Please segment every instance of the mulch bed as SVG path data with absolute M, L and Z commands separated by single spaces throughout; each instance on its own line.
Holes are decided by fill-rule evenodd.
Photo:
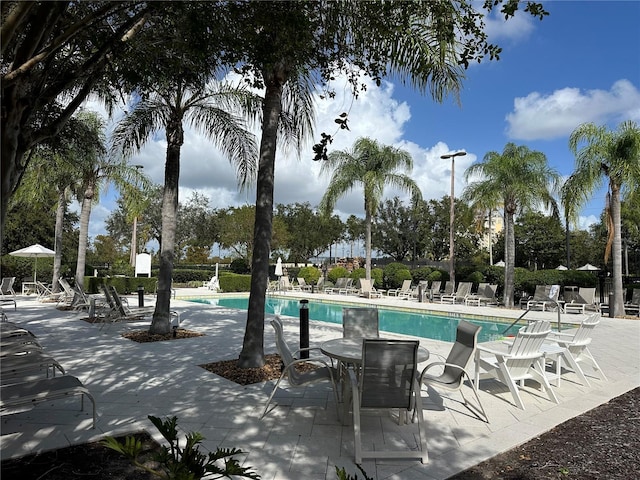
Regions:
M 126 338 L 139 343 L 144 343 L 160 341 L 167 341 L 205 336 L 204 334 L 196 331 L 178 328 L 167 334 L 152 334 L 147 330 L 139 330 L 122 333 L 122 337 Z

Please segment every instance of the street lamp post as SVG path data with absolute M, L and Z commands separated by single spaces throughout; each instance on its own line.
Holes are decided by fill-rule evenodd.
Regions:
M 135 268 L 136 264 L 137 246 L 137 216 L 138 215 L 134 216 L 132 236 L 131 246 L 130 261 L 131 266 Z M 137 171 L 145 167 L 142 165 L 134 165 Z
M 447 154 L 440 156 L 441 159 L 451 159 L 451 180 L 450 203 L 450 213 L 449 252 L 449 276 L 455 290 L 455 260 L 454 237 L 454 230 L 455 210 L 454 203 L 455 195 L 454 197 L 455 161 L 455 157 L 460 156 L 466 156 L 465 150 Z

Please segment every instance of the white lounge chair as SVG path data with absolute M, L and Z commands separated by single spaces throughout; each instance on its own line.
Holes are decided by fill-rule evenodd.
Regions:
M 270 322 L 275 331 L 276 341 L 276 346 L 284 366 L 281 375 L 277 381 L 265 405 L 261 418 L 266 415 L 269 406 L 282 380 L 287 377 L 289 384 L 294 387 L 301 386 L 320 381 L 330 381 L 333 388 L 336 405 L 336 409 L 338 412 L 338 404 L 337 389 L 335 380 L 337 377 L 337 370 L 326 362 L 324 358 L 319 357 L 306 359 L 297 359 L 293 356 L 302 351 L 307 351 L 320 350 L 316 348 L 309 348 L 301 349 L 291 352 L 284 338 L 283 324 L 277 316 Z M 311 362 L 320 363 L 322 366 L 308 372 L 303 373 L 296 371 L 296 365 L 303 362 Z
M 353 408 L 353 419 L 355 446 L 355 463 L 361 465 L 363 458 L 418 458 L 423 463 L 428 462 L 428 457 L 425 433 L 423 429 L 424 418 L 416 368 L 419 341 L 399 340 L 363 339 L 363 356 L 362 365 L 358 376 L 353 369 L 349 369 Z M 361 412 L 365 410 L 399 409 L 399 423 L 403 423 L 403 420 L 414 406 L 418 422 L 418 443 L 413 441 L 401 449 L 386 449 L 364 450 L 362 438 L 366 433 L 366 423 L 361 422 Z M 403 437 L 399 436 L 386 444 L 400 443 Z M 414 440 L 414 436 L 410 434 L 409 439 Z
M 523 387 L 525 380 L 532 379 L 538 382 L 545 390 L 552 401 L 558 404 L 558 399 L 553 391 L 545 374 L 544 355 L 541 347 L 551 330 L 549 321 L 540 320 L 520 329 L 512 344 L 508 345 L 504 343 L 494 348 L 482 344 L 477 346 L 476 353 L 476 369 L 475 380 L 477 386 L 480 379 L 480 369 L 486 371 L 485 375 L 493 377 L 505 384 L 512 394 L 516 405 L 521 409 L 526 409 L 520 396 L 518 383 Z
M 15 282 L 15 277 L 3 277 L 0 286 L 0 304 L 13 303 L 15 309 L 17 309 L 16 295 L 13 286 Z
M 411 285 L 413 280 L 409 279 L 408 280 L 404 280 L 402 285 L 400 288 L 390 289 L 387 292 L 387 296 L 393 296 L 405 298 L 411 297 L 412 289 Z
M 360 285 L 359 296 L 367 298 L 381 298 L 383 293 L 375 289 L 372 284 L 373 281 L 362 278 L 360 280 Z
M 599 306 L 595 299 L 595 287 L 580 287 L 576 298 L 571 303 L 565 303 L 564 307 L 565 313 L 575 313 L 584 314 L 586 310 L 599 311 Z
M 439 301 L 442 296 L 445 295 L 451 295 L 454 291 L 454 286 L 453 282 L 449 281 L 446 281 L 443 290 L 441 291 L 433 289 L 432 296 L 432 300 L 437 300 Z

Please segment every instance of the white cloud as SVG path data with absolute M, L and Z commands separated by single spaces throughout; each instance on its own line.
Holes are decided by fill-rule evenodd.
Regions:
M 619 80 L 613 84 L 609 91 L 601 90 L 591 90 L 583 91 L 577 88 L 566 88 L 558 90 L 549 95 L 544 95 L 538 92 L 532 92 L 528 96 L 514 99 L 514 111 L 505 116 L 508 124 L 507 133 L 510 138 L 524 140 L 552 139 L 569 135 L 580 123 L 591 122 L 598 124 L 610 122 L 618 122 L 624 120 L 640 120 L 640 92 L 629 80 Z
M 504 14 L 500 13 L 499 8 L 493 10 L 491 14 L 485 18 L 486 32 L 490 41 L 493 42 L 508 40 L 520 41 L 528 37 L 535 28 L 534 23 L 535 18 L 529 14 L 520 10 L 509 20 L 505 20 Z
M 586 230 L 588 231 L 590 226 L 594 224 L 600 223 L 600 219 L 594 215 L 590 215 L 588 216 L 580 216 L 578 222 L 578 228 L 581 230 Z
M 300 156 L 279 148 L 276 160 L 274 202 L 284 204 L 309 202 L 313 208 L 319 203 L 327 187 L 330 175 L 320 175 L 321 163 L 313 161 L 311 146 L 319 140 L 321 131 L 335 136 L 329 150 L 349 149 L 358 138 L 366 136 L 383 143 L 408 150 L 414 160 L 413 177 L 419 185 L 425 199 L 440 198 L 449 194 L 450 186 L 451 162 L 439 158 L 452 149 L 442 142 L 426 148 L 403 139 L 404 126 L 412 118 L 409 104 L 394 99 L 394 85 L 386 81 L 378 88 L 370 81 L 357 100 L 353 100 L 345 80 L 337 79 L 333 84 L 336 95 L 332 100 L 322 100 L 316 95 L 316 122 L 315 133 Z M 239 191 L 234 169 L 224 157 L 203 134 L 187 126 L 185 130 L 185 141 L 181 151 L 180 201 L 186 201 L 194 190 L 209 197 L 211 208 L 221 208 L 255 203 L 255 186 L 251 185 L 243 191 Z M 156 184 L 163 184 L 166 149 L 166 139 L 162 133 L 149 141 L 139 154 L 130 159 L 130 163 L 143 165 L 145 174 Z M 362 189 L 356 188 L 340 200 L 336 206 L 336 213 L 344 217 L 353 214 L 359 216 L 364 215 Z M 115 205 L 112 196 L 103 198 L 102 206 L 96 209 L 92 215 L 91 235 L 103 233 L 104 219 Z M 464 189 L 462 172 L 475 160 L 475 155 L 456 158 L 455 186 L 456 196 Z M 349 130 L 340 130 L 334 120 L 343 112 L 349 112 Z M 406 193 L 386 189 L 385 198 L 396 196 L 408 200 Z M 99 110 L 92 105 L 87 108 Z

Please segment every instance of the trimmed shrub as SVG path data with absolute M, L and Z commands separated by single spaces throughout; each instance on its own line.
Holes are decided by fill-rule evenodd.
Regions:
M 402 285 L 403 281 L 409 279 L 414 280 L 409 269 L 406 265 L 396 262 L 392 262 L 385 266 L 383 272 L 383 284 L 385 289 L 398 288 Z
M 312 285 L 316 284 L 322 273 L 318 268 L 311 266 L 303 267 L 297 272 L 297 277 L 303 277 L 306 283 Z
M 413 277 L 413 282 L 417 284 L 419 281 L 429 280 L 429 276 L 433 271 L 432 267 L 424 266 L 423 267 L 419 267 L 411 271 L 412 279 Z
M 228 274 L 220 276 L 220 287 L 223 292 L 249 292 L 251 285 L 251 275 L 244 275 L 232 273 L 228 273 Z
M 338 278 L 343 278 L 350 277 L 349 273 L 347 269 L 343 267 L 335 267 L 329 271 L 327 275 L 327 279 L 334 284 Z
M 231 272 L 238 274 L 245 274 L 250 272 L 250 268 L 249 264 L 247 260 L 243 258 L 236 258 L 231 262 L 230 267 Z

